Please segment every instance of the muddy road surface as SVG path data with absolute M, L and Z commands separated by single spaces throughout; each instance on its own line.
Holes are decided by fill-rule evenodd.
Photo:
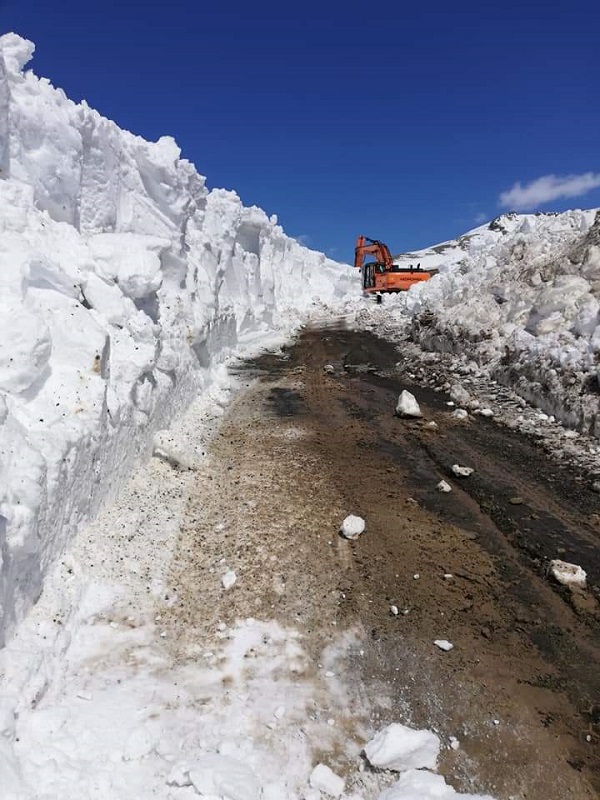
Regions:
M 600 567 L 598 498 L 576 472 L 552 463 L 532 440 L 482 417 L 453 419 L 447 396 L 409 383 L 396 365 L 396 347 L 369 334 L 332 328 L 306 331 L 281 354 L 267 354 L 237 368 L 241 376 L 252 380 L 227 413 L 190 507 L 172 578 L 183 600 L 170 619 L 181 640 L 191 624 L 208 629 L 218 620 L 263 615 L 299 628 L 317 673 L 330 640 L 348 630 L 361 641 L 344 659 L 351 707 L 340 713 L 340 748 L 327 762 L 347 777 L 357 765 L 348 765 L 342 739 L 356 739 L 392 721 L 436 729 L 445 744 L 440 770 L 458 791 L 487 792 L 500 799 L 558 800 L 600 797 Z M 546 566 L 553 557 L 580 564 L 588 573 L 588 589 L 576 594 L 554 582 Z M 207 594 L 205 576 L 221 559 L 234 568 L 240 577 L 225 601 L 218 587 Z M 393 415 L 399 392 L 406 387 L 418 397 L 424 417 L 406 421 Z M 349 513 L 363 516 L 368 529 L 352 543 L 337 535 L 341 520 Z M 457 479 L 451 471 L 453 463 L 474 468 L 472 476 Z M 435 486 L 444 478 L 453 488 L 444 495 Z M 454 648 L 443 652 L 433 641 L 448 640 Z

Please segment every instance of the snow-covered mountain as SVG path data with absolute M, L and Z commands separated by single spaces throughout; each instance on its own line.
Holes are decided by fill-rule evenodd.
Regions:
M 506 214 L 454 240 L 397 258 L 397 263 L 439 269 L 439 274 L 389 303 L 392 308 L 411 319 L 410 330 L 413 339 L 427 349 L 454 353 L 488 371 L 494 379 L 517 390 L 522 396 L 571 427 L 600 437 L 599 397 L 600 386 L 600 210 L 574 211 L 557 214 Z
M 122 130 L 86 105 L 70 102 L 62 91 L 24 69 L 34 51 L 33 44 L 12 33 L 0 38 L 0 233 L 0 641 L 40 593 L 45 571 L 83 520 L 89 519 L 151 448 L 152 436 L 211 381 L 212 371 L 231 351 L 261 332 L 290 330 L 315 301 L 330 303 L 358 290 L 358 276 L 320 254 L 299 245 L 259 208 L 245 208 L 234 192 L 205 189 L 205 181 L 168 136 L 153 144 Z

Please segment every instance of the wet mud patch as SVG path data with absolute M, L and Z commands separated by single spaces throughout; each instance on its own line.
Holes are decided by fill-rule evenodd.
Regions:
M 271 405 L 276 414 L 283 417 L 291 417 L 303 413 L 305 409 L 302 397 L 300 393 L 293 389 L 279 387 L 275 387 L 270 390 L 267 400 Z

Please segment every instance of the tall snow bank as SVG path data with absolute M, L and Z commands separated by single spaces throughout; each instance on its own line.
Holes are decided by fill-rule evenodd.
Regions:
M 600 211 L 573 211 L 557 214 L 518 215 L 507 214 L 454 240 L 399 259 L 400 263 L 420 263 L 423 268 L 439 267 L 439 274 L 412 289 L 396 303 L 412 317 L 412 337 L 427 349 L 456 353 L 488 370 L 495 379 L 515 389 L 524 397 L 570 426 L 600 437 L 599 393 L 600 387 Z
M 103 502 L 113 494 L 137 461 L 149 454 L 153 435 L 210 382 L 211 368 L 238 347 L 244 335 L 262 331 L 292 329 L 314 303 L 335 304 L 358 289 L 351 271 L 287 237 L 275 219 L 256 207 L 245 208 L 233 192 L 206 190 L 204 181 L 168 136 L 153 144 L 120 129 L 83 103 L 75 104 L 48 82 L 23 69 L 34 52 L 33 44 L 11 33 L 0 39 L 0 643 L 39 595 L 46 570 L 81 523 L 93 516 Z

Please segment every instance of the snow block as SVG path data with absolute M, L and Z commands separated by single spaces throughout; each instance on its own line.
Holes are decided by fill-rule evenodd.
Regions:
M 403 390 L 398 399 L 396 410 L 396 415 L 401 417 L 416 418 L 421 417 L 422 415 L 419 405 L 414 395 L 406 390 Z
M 392 723 L 377 733 L 373 739 L 365 745 L 365 754 L 371 765 L 378 768 L 399 771 L 424 768 L 435 769 L 440 748 L 440 741 L 438 737 L 429 731 L 412 729 L 399 723 Z
M 557 559 L 550 562 L 550 572 L 557 581 L 563 585 L 576 588 L 583 589 L 586 587 L 587 574 L 580 566 Z
M 329 797 L 338 798 L 344 793 L 345 784 L 344 780 L 333 772 L 329 767 L 323 764 L 318 764 L 311 773 L 309 781 L 311 787 L 320 791 Z
M 340 531 L 341 535 L 348 539 L 353 540 L 357 539 L 364 531 L 366 526 L 365 520 L 362 517 L 353 515 L 348 515 L 344 520 L 341 526 Z

